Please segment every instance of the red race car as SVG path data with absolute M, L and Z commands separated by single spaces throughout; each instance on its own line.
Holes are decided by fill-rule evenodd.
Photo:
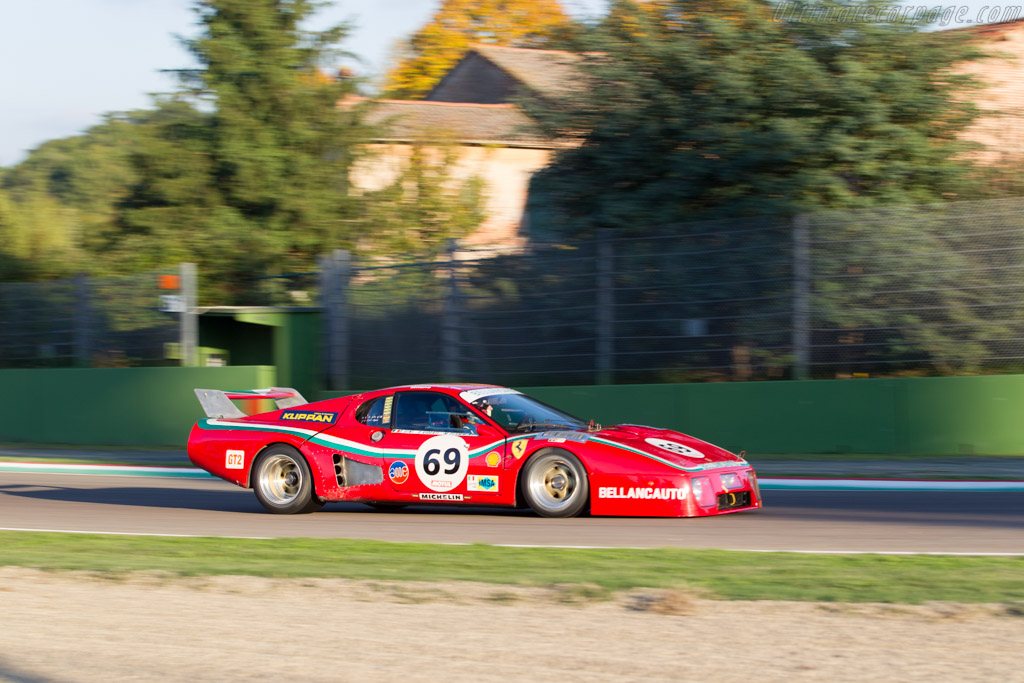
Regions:
M 680 432 L 629 424 L 606 428 L 588 423 L 512 389 L 481 384 L 433 384 L 395 387 L 307 404 L 295 390 L 275 388 L 242 393 L 200 389 L 195 391 L 208 417 L 199 421 L 191 431 L 187 450 L 192 463 L 239 486 L 253 488 L 260 503 L 271 513 L 311 513 L 331 501 L 356 501 L 383 508 L 425 504 L 485 506 L 527 506 L 545 517 L 571 517 L 588 510 L 595 515 L 693 517 L 756 509 L 762 505 L 755 473 L 744 458 Z M 279 409 L 252 416 L 243 415 L 231 399 L 274 399 Z

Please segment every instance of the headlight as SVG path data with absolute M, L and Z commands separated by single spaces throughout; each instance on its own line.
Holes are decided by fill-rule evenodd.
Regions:
M 748 480 L 752 489 L 754 493 L 755 498 L 757 502 L 761 502 L 761 499 L 758 482 L 755 472 L 751 469 L 748 473 Z
M 712 507 L 716 505 L 716 498 L 714 490 L 708 477 L 697 477 L 692 480 L 691 484 L 695 499 L 701 507 Z
M 726 491 L 737 490 L 743 488 L 742 482 L 739 476 L 734 473 L 725 473 L 720 475 L 721 482 L 723 487 Z

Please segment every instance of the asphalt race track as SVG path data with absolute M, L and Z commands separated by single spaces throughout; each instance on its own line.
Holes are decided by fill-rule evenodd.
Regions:
M 251 492 L 218 480 L 48 474 L 0 472 L 0 528 L 141 534 L 261 537 L 333 537 L 444 543 L 482 543 L 516 545 L 715 548 L 726 549 L 861 552 L 1024 553 L 1024 492 L 894 491 L 764 491 L 765 509 L 757 512 L 690 519 L 588 517 L 562 520 L 540 518 L 528 511 L 478 508 L 416 507 L 384 513 L 360 504 L 328 504 L 320 513 L 298 516 L 277 516 L 264 513 Z

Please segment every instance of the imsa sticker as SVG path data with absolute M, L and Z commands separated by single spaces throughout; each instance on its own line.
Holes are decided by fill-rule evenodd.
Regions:
M 495 493 L 499 492 L 499 481 L 497 477 L 486 475 L 468 475 L 467 480 L 467 490 L 476 492 Z
M 301 421 L 332 424 L 338 419 L 338 413 L 332 412 L 306 411 L 286 411 L 281 414 L 279 419 L 287 421 Z

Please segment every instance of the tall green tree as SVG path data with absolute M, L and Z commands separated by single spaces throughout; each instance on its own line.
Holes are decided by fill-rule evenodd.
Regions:
M 580 144 L 559 152 L 553 165 L 535 181 L 541 203 L 551 213 L 550 224 L 567 233 L 586 233 L 600 226 L 635 232 L 682 221 L 743 215 L 786 214 L 820 208 L 849 208 L 882 204 L 926 202 L 972 195 L 974 174 L 958 135 L 975 115 L 968 98 L 956 98 L 958 90 L 971 86 L 968 78 L 951 75 L 949 66 L 972 55 L 969 45 L 951 34 L 921 33 L 915 22 L 857 21 L 850 7 L 828 0 L 794 3 L 793 17 L 846 12 L 844 20 L 778 20 L 775 4 L 762 0 L 647 0 L 615 0 L 607 18 L 596 30 L 575 36 L 576 49 L 589 55 L 582 67 L 586 86 L 578 89 L 578 96 L 534 110 L 554 135 L 573 138 Z M 857 5 L 880 7 L 871 0 Z
M 5 237 L 5 272 L 15 277 L 57 277 L 85 270 L 99 274 L 148 271 L 186 260 L 199 263 L 202 300 L 213 303 L 266 302 L 267 280 L 253 281 L 252 277 L 315 270 L 317 256 L 338 247 L 393 257 L 428 257 L 442 249 L 446 238 L 463 234 L 480 221 L 481 189 L 477 181 L 455 182 L 450 152 L 428 159 L 418 155 L 392 186 L 372 192 L 353 190 L 352 179 L 378 133 L 362 123 L 365 104 L 350 98 L 359 84 L 350 76 L 330 71 L 346 31 L 344 25 L 317 32 L 304 30 L 319 3 L 302 0 L 200 0 L 195 4 L 201 33 L 188 43 L 199 67 L 182 73 L 179 91 L 157 98 L 152 109 L 116 114 L 81 136 L 47 142 L 0 178 L 0 189 L 7 198 L 0 234 Z
M 385 96 L 403 99 L 417 99 L 427 94 L 475 42 L 514 47 L 541 48 L 550 47 L 553 40 L 565 32 L 570 22 L 557 0 L 444 0 L 432 19 L 404 43 L 397 65 L 386 75 Z
M 203 165 L 211 182 L 199 202 L 185 202 L 189 212 L 205 204 L 216 217 L 218 239 L 203 254 L 206 260 L 225 258 L 227 252 L 237 253 L 232 268 L 219 268 L 225 278 L 281 273 L 309 266 L 316 254 L 329 246 L 347 246 L 358 203 L 348 193 L 348 174 L 358 151 L 358 144 L 368 137 L 355 108 L 338 107 L 338 103 L 356 92 L 354 81 L 325 73 L 348 29 L 341 25 L 317 32 L 303 28 L 319 4 L 305 0 L 201 0 L 196 7 L 202 29 L 201 36 L 187 43 L 201 68 L 182 75 L 192 94 L 213 109 L 205 128 L 190 135 L 195 155 L 203 156 L 202 142 L 208 143 L 206 159 L 196 158 L 193 163 Z M 192 154 L 192 145 L 183 154 Z

